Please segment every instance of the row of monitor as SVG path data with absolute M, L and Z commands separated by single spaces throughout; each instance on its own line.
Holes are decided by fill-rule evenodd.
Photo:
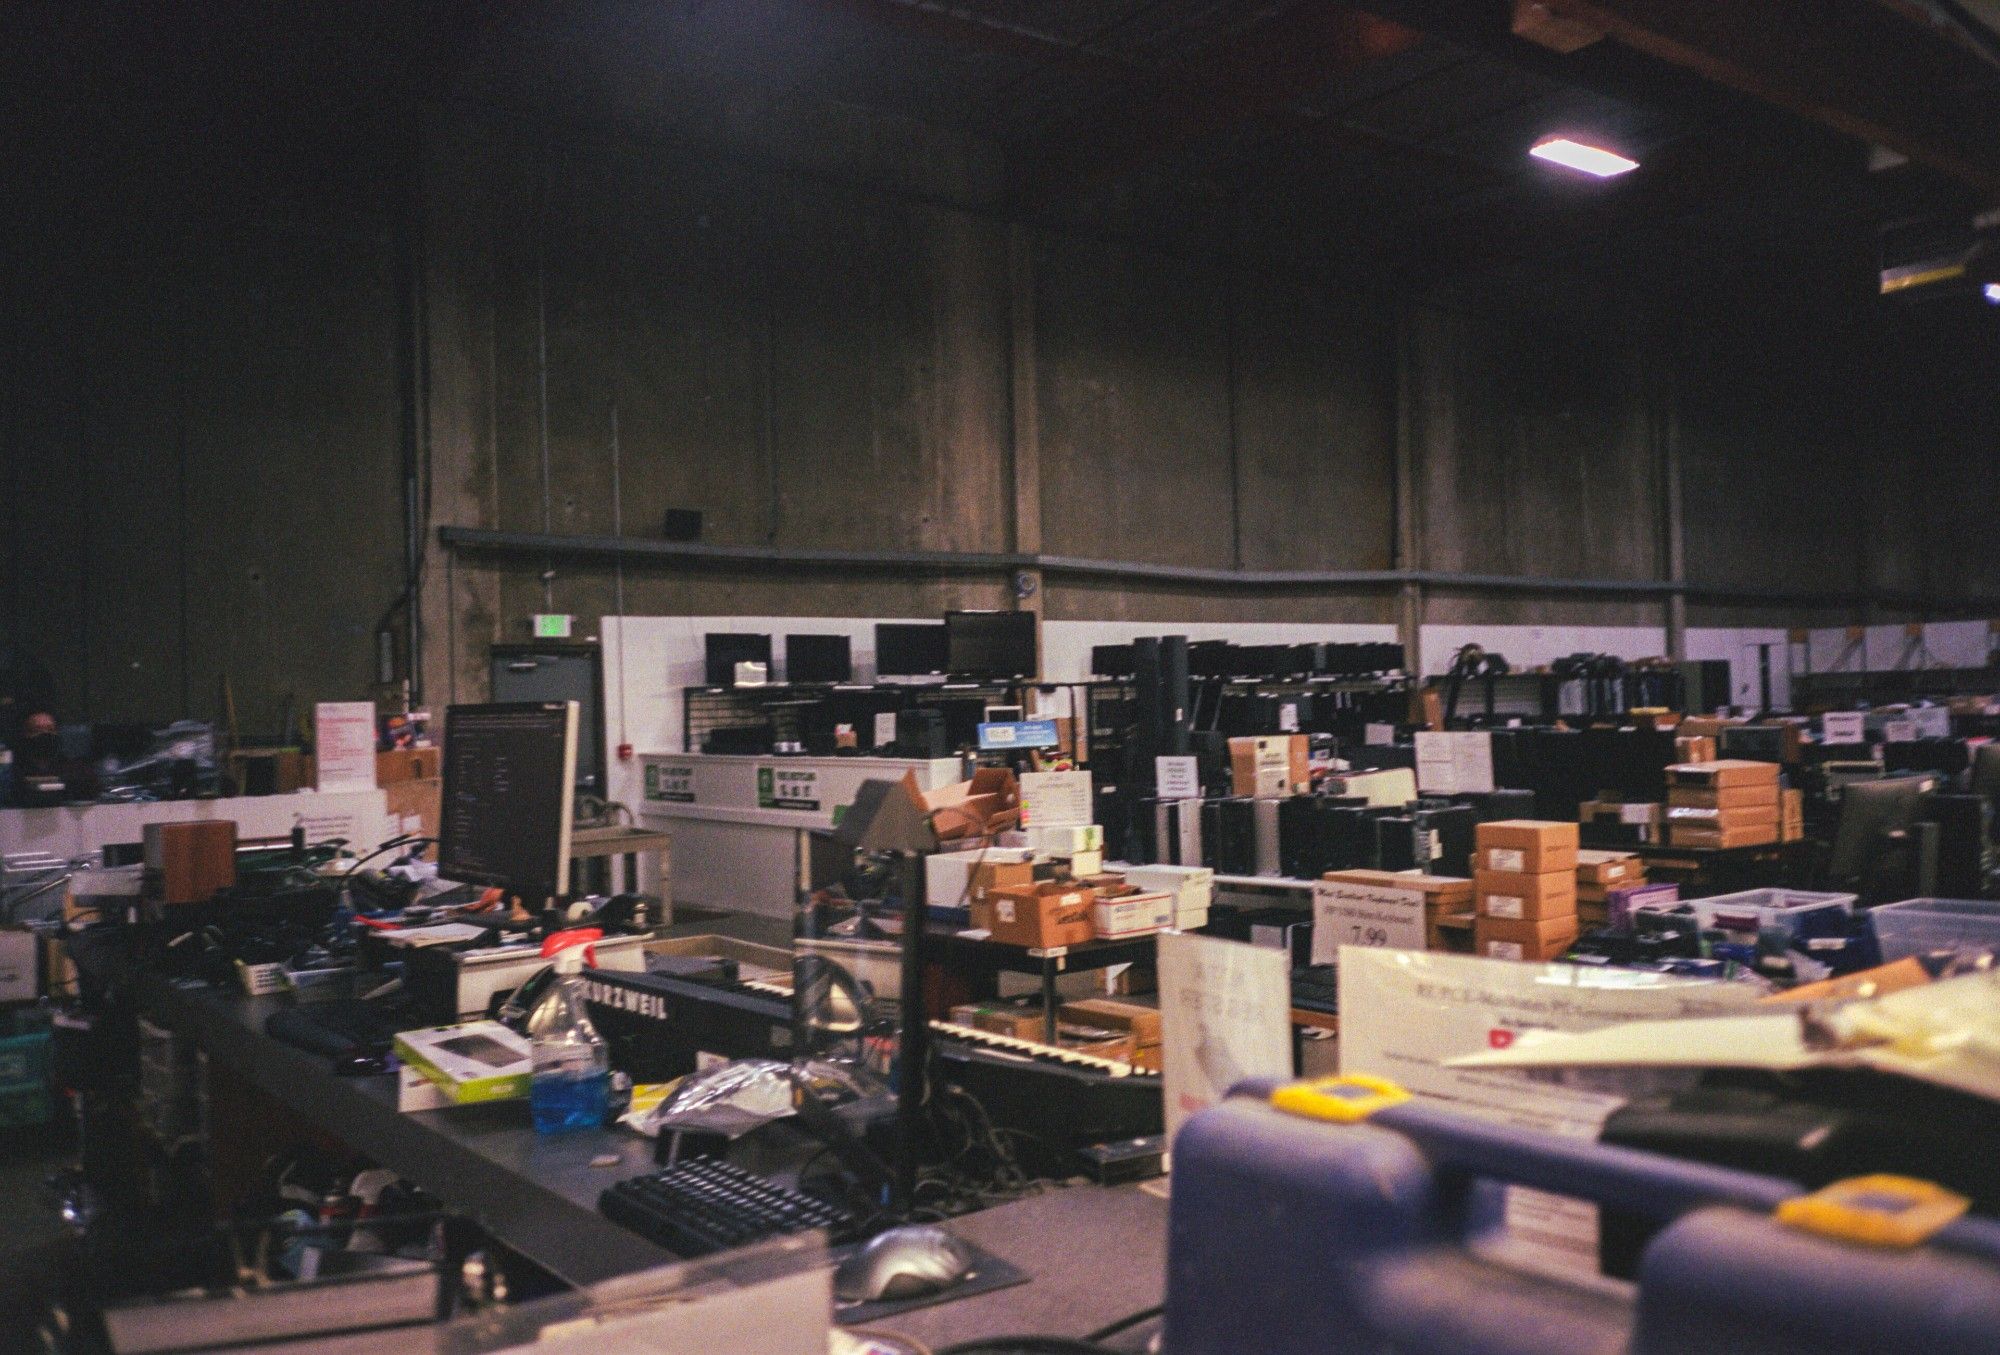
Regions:
M 982 679 L 1032 679 L 1039 671 L 1035 618 L 1030 612 L 953 611 L 940 623 L 877 623 L 874 628 L 877 677 L 947 676 Z M 794 634 L 785 636 L 785 682 L 802 685 L 846 683 L 854 677 L 849 637 L 829 634 Z M 705 638 L 705 681 L 708 686 L 734 686 L 738 663 L 759 664 L 774 679 L 772 635 L 757 633 L 708 633 Z
M 1400 671 L 1404 663 L 1403 649 L 1397 642 L 1339 642 L 1257 645 L 1243 645 L 1221 640 L 1194 641 L 1187 645 L 1189 677 L 1194 678 L 1282 679 L 1320 677 L 1355 678 Z M 1136 675 L 1137 664 L 1133 644 L 1096 645 L 1092 650 L 1092 673 L 1103 678 L 1126 678 Z

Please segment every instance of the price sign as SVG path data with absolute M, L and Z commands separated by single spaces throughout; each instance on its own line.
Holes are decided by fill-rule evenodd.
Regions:
M 1418 950 L 1425 949 L 1426 900 L 1423 891 L 1325 880 L 1314 883 L 1313 964 L 1333 964 L 1342 945 Z

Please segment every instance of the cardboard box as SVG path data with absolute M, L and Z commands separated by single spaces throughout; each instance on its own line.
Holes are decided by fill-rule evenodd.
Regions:
M 1685 828 L 1717 829 L 1721 830 L 1769 828 L 1774 836 L 1778 822 L 1778 806 L 1774 803 L 1740 808 L 1706 809 L 1681 807 L 1669 807 L 1668 822 L 1670 830 Z
M 1094 938 L 1094 892 L 1068 883 L 1046 882 L 1023 888 L 996 888 L 991 892 L 992 924 L 987 930 L 995 941 L 1038 949 L 1051 949 L 1084 943 Z
M 1646 876 L 1642 871 L 1614 885 L 1593 884 L 1580 881 L 1577 886 L 1577 897 L 1580 904 L 1587 902 L 1602 904 L 1608 904 L 1613 894 L 1620 890 L 1644 886 L 1647 882 Z
M 1738 808 L 1764 805 L 1777 806 L 1780 802 L 1780 788 L 1776 781 L 1720 787 L 1674 786 L 1669 788 L 1667 802 L 1668 808 Z
M 1214 872 L 1212 868 L 1197 866 L 1147 865 L 1129 867 L 1124 873 L 1127 883 L 1146 892 L 1166 892 L 1175 898 L 1175 927 L 1186 930 L 1205 924 L 1214 896 Z
M 233 820 L 197 820 L 143 825 L 144 893 L 157 904 L 172 906 L 209 902 L 218 891 L 235 885 L 237 826 Z
M 1717 744 L 1715 738 L 1699 735 L 1679 734 L 1675 740 L 1675 757 L 1684 764 L 1713 762 L 1717 755 Z
M 1309 741 L 1303 734 L 1269 736 L 1234 737 L 1229 740 L 1233 789 L 1238 797 L 1282 797 L 1310 790 Z
M 1669 830 L 1669 845 L 1675 847 L 1724 849 L 1772 844 L 1779 840 L 1776 824 L 1769 824 L 1755 828 L 1713 829 L 1684 826 L 1675 826 Z
M 1774 763 L 1732 759 L 1670 765 L 1666 769 L 1669 787 L 1727 788 L 1778 782 L 1780 767 Z
M 1032 878 L 1031 864 L 1032 855 L 1024 849 L 988 847 L 957 851 L 942 851 L 925 856 L 926 900 L 930 906 L 952 907 L 970 904 L 974 899 L 974 874 L 982 867 L 1019 866 L 1030 869 L 1016 880 L 996 880 L 990 872 L 985 876 L 988 888 L 994 883 L 1028 883 Z
M 1780 830 L 1779 840 L 1788 842 L 1803 839 L 1804 833 L 1803 789 L 1787 788 L 1781 792 L 1779 823 Z
M 1558 821 L 1502 820 L 1477 825 L 1475 832 L 1475 866 L 1480 869 L 1531 874 L 1548 874 L 1560 871 L 1573 873 L 1577 869 L 1580 840 L 1578 824 Z
M 1124 1063 L 1131 1063 L 1136 1047 L 1131 1035 L 1085 1026 L 1058 1026 L 1058 1043 L 1061 1047 L 1075 1052 Z
M 1644 861 L 1632 853 L 1602 850 L 1579 850 L 1576 878 L 1579 885 L 1588 884 L 1606 887 L 1627 884 L 1644 875 Z
M 1039 1003 L 986 1002 L 960 1005 L 951 1009 L 951 1020 L 955 1024 L 995 1034 L 1041 1043 L 1045 1042 L 1046 1023 L 1045 1010 Z
M 1475 892 L 1474 881 L 1461 877 L 1409 874 L 1372 869 L 1354 869 L 1326 872 L 1320 879 L 1333 883 L 1348 883 L 1368 886 L 1419 891 L 1425 895 L 1427 910 L 1451 909 L 1451 905 L 1472 903 Z
M 970 780 L 920 793 L 924 803 L 932 812 L 932 825 L 941 842 L 992 835 L 1017 826 L 1019 820 L 1020 796 L 1018 781 L 1010 769 L 983 767 L 978 769 Z
M 1426 935 L 1426 946 L 1429 950 L 1448 953 L 1471 954 L 1474 950 L 1475 912 L 1468 910 L 1433 914 L 1427 918 Z
M 1156 1007 L 1106 997 L 1085 999 L 1063 1003 L 1059 1009 L 1059 1019 L 1075 1023 L 1129 1034 L 1138 1048 L 1158 1045 L 1162 1038 L 1162 1015 Z
M 1573 916 L 1577 913 L 1576 880 L 1570 873 L 1529 874 L 1481 871 L 1474 874 L 1479 916 L 1516 920 L 1545 920 Z
M 970 910 L 970 921 L 973 928 L 991 931 L 993 926 L 993 897 L 997 891 L 1005 889 L 1031 889 L 1035 886 L 1034 865 L 1024 861 L 989 861 L 976 867 L 970 874 L 970 883 L 967 898 Z
M 1163 1047 L 1158 1045 L 1136 1047 L 1130 1062 L 1134 1068 L 1143 1071 L 1158 1073 L 1163 1071 Z
M 1575 915 L 1538 921 L 1501 919 L 1482 915 L 1475 922 L 1476 953 L 1481 957 L 1513 960 L 1544 961 L 1558 958 L 1573 945 L 1579 933 L 1580 925 Z
M 1094 849 L 1051 858 L 1053 862 L 1067 872 L 1070 878 L 1081 881 L 1089 877 L 1100 875 L 1104 868 L 1104 852 Z
M 442 791 L 440 778 L 401 780 L 383 785 L 386 812 L 390 820 L 390 826 L 404 833 L 415 833 L 434 838 L 439 835 Z
M 1095 936 L 1106 938 L 1119 938 L 1156 932 L 1173 926 L 1175 921 L 1174 902 L 1172 896 L 1162 893 L 1135 893 L 1109 898 L 1098 895 L 1091 911 Z
M 1627 837 L 1638 843 L 1657 844 L 1663 836 L 1663 814 L 1661 804 L 1646 802 L 1624 802 L 1609 800 L 1587 800 L 1579 804 L 1579 822 L 1620 837 Z
M 376 756 L 376 773 L 378 785 L 384 787 L 407 781 L 441 778 L 441 748 L 430 747 L 401 749 L 378 752 Z

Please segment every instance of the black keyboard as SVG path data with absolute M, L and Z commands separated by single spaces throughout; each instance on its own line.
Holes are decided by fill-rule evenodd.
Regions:
M 609 1218 L 683 1258 L 693 1258 L 752 1243 L 776 1235 L 826 1228 L 836 1242 L 851 1240 L 856 1230 L 855 1220 L 834 1205 L 782 1187 L 722 1160 L 694 1159 L 612 1185 L 600 1194 L 599 1209 Z
M 1294 970 L 1291 976 L 1292 1005 L 1297 1008 L 1333 1014 L 1338 1012 L 1337 993 L 1337 971 L 1334 965 L 1313 965 Z

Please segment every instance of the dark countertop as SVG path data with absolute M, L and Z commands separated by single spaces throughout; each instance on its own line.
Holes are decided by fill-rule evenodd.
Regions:
M 672 1262 L 675 1257 L 601 1216 L 595 1202 L 606 1185 L 652 1168 L 652 1142 L 620 1129 L 552 1137 L 535 1134 L 522 1101 L 408 1114 L 397 1111 L 394 1076 L 337 1077 L 323 1060 L 264 1035 L 267 1015 L 299 1001 L 291 993 L 255 998 L 233 993 L 179 988 L 151 978 L 142 984 L 142 997 L 157 1017 L 191 1034 L 210 1052 L 294 1110 L 481 1223 L 517 1250 L 571 1284 L 583 1286 Z M 1078 1186 L 1054 1190 L 950 1222 L 952 1229 L 1035 1277 L 1026 1284 L 911 1311 L 878 1324 L 938 1346 L 980 1335 L 1027 1332 L 1078 1336 L 1160 1301 L 1165 1277 L 1166 1201 L 1138 1187 Z M 688 918 L 669 930 L 668 935 L 723 934 L 770 944 L 790 945 L 789 921 L 748 915 Z M 616 1164 L 596 1168 L 591 1161 L 608 1155 Z

